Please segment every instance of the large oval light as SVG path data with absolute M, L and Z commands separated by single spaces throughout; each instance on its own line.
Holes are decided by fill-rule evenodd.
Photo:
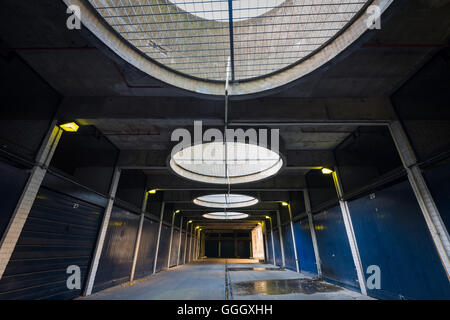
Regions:
M 247 143 L 237 142 L 212 142 L 194 145 L 181 150 L 175 153 L 170 160 L 169 164 L 172 170 L 177 174 L 188 179 L 207 183 L 220 184 L 234 184 L 252 182 L 267 178 L 277 173 L 283 167 L 283 160 L 279 153 L 262 146 Z
M 193 200 L 194 203 L 201 206 L 213 208 L 237 208 L 251 206 L 258 203 L 258 199 L 251 196 L 236 194 L 213 194 L 209 195 L 201 196 Z
M 231 220 L 242 219 L 246 218 L 250 215 L 244 213 L 236 212 L 210 212 L 212 213 L 203 214 L 203 218 L 204 217 L 208 219 L 227 220 Z

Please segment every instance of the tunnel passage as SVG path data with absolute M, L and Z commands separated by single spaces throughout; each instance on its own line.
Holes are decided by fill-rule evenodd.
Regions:
M 449 275 L 450 171 L 449 46 L 449 4 L 439 1 L 396 1 L 382 10 L 382 29 L 369 29 L 361 23 L 369 1 L 351 1 L 345 6 L 328 4 L 349 12 L 328 14 L 330 9 L 325 3 L 285 1 L 273 5 L 295 11 L 297 28 L 276 32 L 278 49 L 275 57 L 251 29 L 253 23 L 289 22 L 278 7 L 247 19 L 236 18 L 236 29 L 252 33 L 251 37 L 236 33 L 236 48 L 255 39 L 254 52 L 241 47 L 231 54 L 230 21 L 221 22 L 183 12 L 179 16 L 195 16 L 199 29 L 220 28 L 203 35 L 184 26 L 197 40 L 183 38 L 183 48 L 178 48 L 173 33 L 170 40 L 159 29 L 153 34 L 143 15 L 152 18 L 149 7 L 141 8 L 136 0 L 111 8 L 95 8 L 94 1 L 62 0 L 19 1 L 3 0 L 0 6 L 0 80 L 0 300 L 44 299 L 49 300 L 109 297 L 153 299 L 226 299 L 225 286 L 235 299 L 296 299 L 344 297 L 350 299 L 450 299 Z M 99 19 L 115 39 L 122 32 L 131 44 L 141 46 L 147 63 L 141 65 L 112 50 L 88 28 L 67 30 L 67 3 L 89 3 L 93 8 L 86 17 Z M 144 28 L 140 38 L 132 27 L 118 27 L 108 13 L 114 12 Z M 206 56 L 222 49 L 204 44 L 192 49 L 207 39 L 226 45 L 216 64 Z M 326 31 L 321 24 L 331 16 L 343 18 Z M 195 146 L 176 150 L 184 137 Z M 154 77 L 141 67 L 155 64 Z M 223 26 L 226 40 L 216 37 Z M 118 49 L 137 51 L 126 43 Z M 196 70 L 201 70 L 202 79 L 194 79 Z M 176 24 L 175 20 L 162 23 L 160 27 Z M 171 70 L 157 64 L 155 60 L 164 62 Z M 305 23 L 313 29 L 297 29 Z M 274 32 L 264 28 L 265 38 Z M 234 129 L 230 141 L 225 133 Z M 305 39 L 306 33 L 320 35 Z M 188 57 L 176 50 L 188 50 Z M 244 62 L 252 73 L 246 75 Z M 234 5 L 237 1 L 217 2 Z M 238 148 L 247 145 L 250 152 Z

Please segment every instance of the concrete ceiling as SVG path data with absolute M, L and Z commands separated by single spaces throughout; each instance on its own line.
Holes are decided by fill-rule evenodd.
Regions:
M 196 183 L 177 177 L 166 168 L 167 157 L 170 153 L 170 135 L 175 128 L 192 126 L 194 120 L 202 120 L 206 126 L 215 127 L 222 126 L 224 119 L 224 101 L 210 98 L 169 86 L 145 74 L 123 61 L 85 29 L 71 31 L 66 28 L 66 8 L 62 1 L 48 0 L 32 1 L 2 0 L 0 14 L 0 46 L 5 53 L 13 51 L 20 55 L 42 78 L 63 97 L 57 116 L 62 120 L 76 120 L 83 125 L 93 125 L 121 151 L 119 165 L 127 169 L 139 170 L 149 176 L 152 185 L 170 191 L 167 196 L 173 201 L 189 202 L 186 208 L 195 209 L 190 202 L 195 195 L 224 187 Z M 384 123 L 396 118 L 388 98 L 443 46 L 448 44 L 450 33 L 450 1 L 412 0 L 396 0 L 382 17 L 382 29 L 368 32 L 343 53 L 324 66 L 285 87 L 241 100 L 231 97 L 228 116 L 232 127 L 247 127 L 253 123 L 278 128 L 285 143 L 287 166 L 279 175 L 263 181 L 238 186 L 232 189 L 256 194 L 270 202 L 288 198 L 288 192 L 306 187 L 305 175 L 312 167 L 334 165 L 334 157 L 331 151 L 362 125 Z M 326 188 L 320 184 L 309 188 Z M 261 214 L 271 208 L 263 207 Z

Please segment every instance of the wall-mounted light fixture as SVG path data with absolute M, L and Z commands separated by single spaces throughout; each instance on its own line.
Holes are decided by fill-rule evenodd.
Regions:
M 333 170 L 324 167 L 324 168 L 321 169 L 321 172 L 324 174 L 329 174 L 333 173 Z
M 67 132 L 77 132 L 79 128 L 79 125 L 77 123 L 73 122 L 70 122 L 66 123 L 59 125 L 60 128 Z
M 179 213 L 181 211 L 179 209 L 174 212 L 175 213 Z
M 288 206 L 289 204 L 288 203 L 283 201 L 282 203 L 281 201 L 282 206 Z
M 153 194 L 155 194 L 157 191 L 157 189 L 152 189 L 148 191 L 148 193 Z

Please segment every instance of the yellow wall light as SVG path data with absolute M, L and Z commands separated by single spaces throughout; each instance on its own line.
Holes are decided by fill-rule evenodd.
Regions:
M 290 205 L 286 202 L 281 202 L 282 206 L 287 206 Z
M 266 219 L 271 219 L 271 217 L 269 216 L 265 216 Z
M 193 222 L 192 220 L 189 220 L 188 223 L 189 224 Z
M 324 174 L 329 174 L 333 173 L 333 170 L 324 167 L 324 168 L 321 169 L 321 172 Z
M 157 189 L 152 189 L 148 191 L 148 193 L 153 194 L 155 194 L 157 191 Z
M 58 126 L 65 131 L 70 132 L 77 132 L 79 128 L 79 125 L 77 123 L 73 122 L 68 122 L 70 123 L 65 123 Z
M 179 213 L 181 211 L 179 209 L 175 211 L 175 213 Z

